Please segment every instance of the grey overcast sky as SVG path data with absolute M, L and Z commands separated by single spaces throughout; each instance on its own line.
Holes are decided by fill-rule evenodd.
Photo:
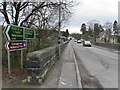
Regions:
M 80 33 L 80 28 L 82 23 L 87 23 L 89 21 L 95 20 L 99 21 L 100 24 L 104 24 L 106 22 L 114 22 L 114 20 L 117 20 L 118 22 L 118 3 L 120 0 L 75 0 L 81 3 L 80 4 L 74 7 L 74 11 L 73 11 L 74 13 L 71 19 L 70 18 L 69 26 L 66 28 L 68 28 L 70 33 L 74 33 L 75 32 Z
M 77 32 L 75 33 L 80 33 L 80 28 L 82 23 L 86 23 L 90 21 L 95 20 L 99 21 L 100 24 L 104 24 L 106 22 L 114 22 L 114 20 L 117 20 L 118 22 L 118 3 L 120 0 L 74 0 L 72 1 L 79 2 L 80 4 L 74 7 L 73 13 L 74 13 L 70 20 L 69 19 L 69 23 L 68 27 L 67 27 L 62 30 L 66 30 L 66 28 L 70 30 L 68 31 L 71 33 Z M 1 3 L 2 0 L 0 0 Z

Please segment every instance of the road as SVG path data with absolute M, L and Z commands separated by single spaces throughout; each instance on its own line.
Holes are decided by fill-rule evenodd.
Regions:
M 102 86 L 104 88 L 118 88 L 118 53 L 114 51 L 112 52 L 106 49 L 102 48 L 98 48 L 94 46 L 92 47 L 84 47 L 80 44 L 75 43 L 77 42 L 72 41 L 71 43 L 72 43 L 74 50 L 76 54 L 76 56 L 81 62 L 90 74 L 92 76 L 96 78 Z

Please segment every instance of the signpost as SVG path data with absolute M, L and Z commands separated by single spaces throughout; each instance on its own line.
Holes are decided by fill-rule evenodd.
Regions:
M 14 25 L 7 25 L 7 26 L 4 31 L 4 33 L 7 39 L 7 41 L 5 45 L 6 48 L 8 53 L 8 68 L 9 78 L 11 74 L 10 73 L 10 51 L 22 50 L 21 51 L 21 67 L 23 70 L 23 49 L 26 49 L 27 47 L 27 41 L 23 39 L 34 39 L 35 37 L 35 31 L 33 29 L 29 29 L 27 28 L 21 27 Z
M 27 42 L 25 41 L 8 41 L 7 43 L 6 41 L 6 46 L 5 46 L 7 50 L 12 51 L 21 50 L 22 49 L 26 49 L 27 45 Z
M 11 74 L 10 67 L 10 51 L 6 51 L 8 52 L 8 70 L 9 78 L 11 78 Z
M 7 40 L 23 40 L 24 36 L 23 38 L 23 29 L 24 28 L 13 25 L 8 25 L 5 30 L 5 35 L 7 38 Z
M 24 30 L 24 38 L 27 39 L 34 39 L 35 37 L 35 30 L 26 28 Z

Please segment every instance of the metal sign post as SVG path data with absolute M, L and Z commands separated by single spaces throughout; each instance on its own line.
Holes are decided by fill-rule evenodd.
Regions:
M 10 67 L 10 51 L 8 49 L 7 53 L 8 51 L 8 72 L 9 78 L 11 78 L 11 74 Z
M 21 50 L 21 69 L 23 69 L 23 50 Z
M 6 42 L 5 48 L 6 46 L 6 50 L 10 52 L 11 51 L 21 50 L 21 69 L 23 69 L 23 49 L 26 49 L 27 48 L 27 44 L 26 40 L 22 41 L 12 41 Z
M 21 69 L 23 69 L 23 49 L 26 49 L 27 47 L 27 43 L 26 39 L 34 39 L 35 37 L 35 30 L 22 27 L 21 27 L 14 25 L 9 25 L 11 24 L 7 25 L 7 26 L 4 31 L 4 34 L 7 40 L 6 44 L 5 45 L 6 51 L 7 49 L 8 57 L 8 70 L 9 78 L 11 78 L 10 63 L 10 51 L 22 50 L 21 51 Z

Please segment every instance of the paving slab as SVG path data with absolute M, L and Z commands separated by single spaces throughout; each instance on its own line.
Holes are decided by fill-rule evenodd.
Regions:
M 65 63 L 64 65 L 63 63 L 62 69 L 61 76 L 59 81 L 58 88 L 78 88 L 76 75 L 75 68 L 75 67 L 74 63 Z

